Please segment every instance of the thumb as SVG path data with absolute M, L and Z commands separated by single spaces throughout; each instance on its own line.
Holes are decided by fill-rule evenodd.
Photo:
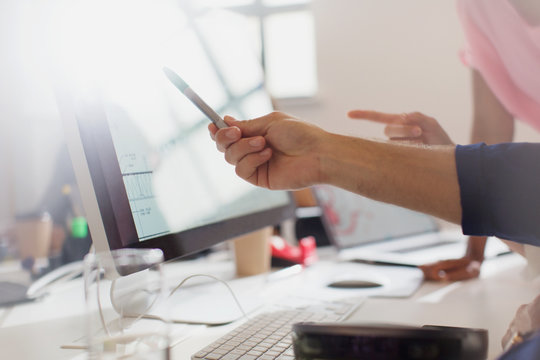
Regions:
M 243 137 L 264 136 L 266 133 L 269 123 L 268 115 L 250 120 L 237 120 L 231 116 L 225 116 L 224 120 L 229 126 L 233 126 L 238 127 L 241 131 Z
M 227 125 L 232 126 L 237 126 L 237 122 L 238 124 L 240 121 L 236 119 L 232 116 L 228 115 L 225 115 L 224 120 Z

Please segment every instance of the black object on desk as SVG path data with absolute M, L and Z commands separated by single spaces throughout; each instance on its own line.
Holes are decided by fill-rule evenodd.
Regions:
M 327 286 L 332 288 L 351 289 L 374 288 L 384 286 L 377 282 L 365 279 L 342 279 L 344 280 L 339 280 L 331 282 Z
M 442 359 L 455 360 L 478 360 L 487 358 L 488 332 L 484 329 L 479 329 L 439 326 L 427 326 L 419 327 L 395 325 L 373 325 L 334 323 L 298 323 L 293 325 L 293 345 L 296 360 L 430 360 Z

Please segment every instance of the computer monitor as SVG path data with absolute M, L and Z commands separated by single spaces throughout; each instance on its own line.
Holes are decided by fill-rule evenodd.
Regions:
M 164 65 L 177 71 L 202 98 L 219 113 L 247 119 L 265 114 L 273 110 L 270 98 L 264 89 L 263 75 L 255 56 L 242 39 L 242 33 L 234 34 L 227 15 L 220 12 L 208 12 L 190 18 L 172 32 L 159 37 L 161 55 L 157 61 L 149 61 L 134 68 L 131 63 L 118 65 L 115 61 L 103 73 L 107 73 L 85 89 L 69 86 L 64 81 L 57 89 L 59 107 L 65 125 L 68 143 L 92 238 L 96 251 L 106 251 L 123 248 L 161 248 L 167 261 L 203 250 L 225 240 L 270 225 L 277 224 L 294 214 L 294 205 L 289 192 L 260 189 L 236 177 L 233 166 L 227 164 L 211 139 L 207 129 L 208 119 L 168 81 L 162 70 Z

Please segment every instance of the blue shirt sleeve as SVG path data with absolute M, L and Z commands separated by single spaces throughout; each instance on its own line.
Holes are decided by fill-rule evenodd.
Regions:
M 500 356 L 497 360 L 527 360 L 540 359 L 540 332 L 536 332 L 533 336 L 526 340 L 522 343 L 514 346 L 508 351 Z
M 488 236 L 494 236 L 518 242 L 540 246 L 540 144 L 532 143 L 505 143 L 494 145 L 478 144 L 463 146 L 457 146 L 455 154 L 462 208 L 462 225 L 463 233 L 467 235 Z

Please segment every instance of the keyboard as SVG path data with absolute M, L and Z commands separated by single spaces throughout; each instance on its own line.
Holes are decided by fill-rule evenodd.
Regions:
M 291 333 L 293 324 L 299 322 L 335 322 L 344 320 L 361 305 L 363 298 L 352 298 L 326 302 L 319 302 L 298 308 L 280 310 L 259 314 L 204 348 L 192 356 L 192 360 L 274 360 L 294 360 L 294 356 Z

